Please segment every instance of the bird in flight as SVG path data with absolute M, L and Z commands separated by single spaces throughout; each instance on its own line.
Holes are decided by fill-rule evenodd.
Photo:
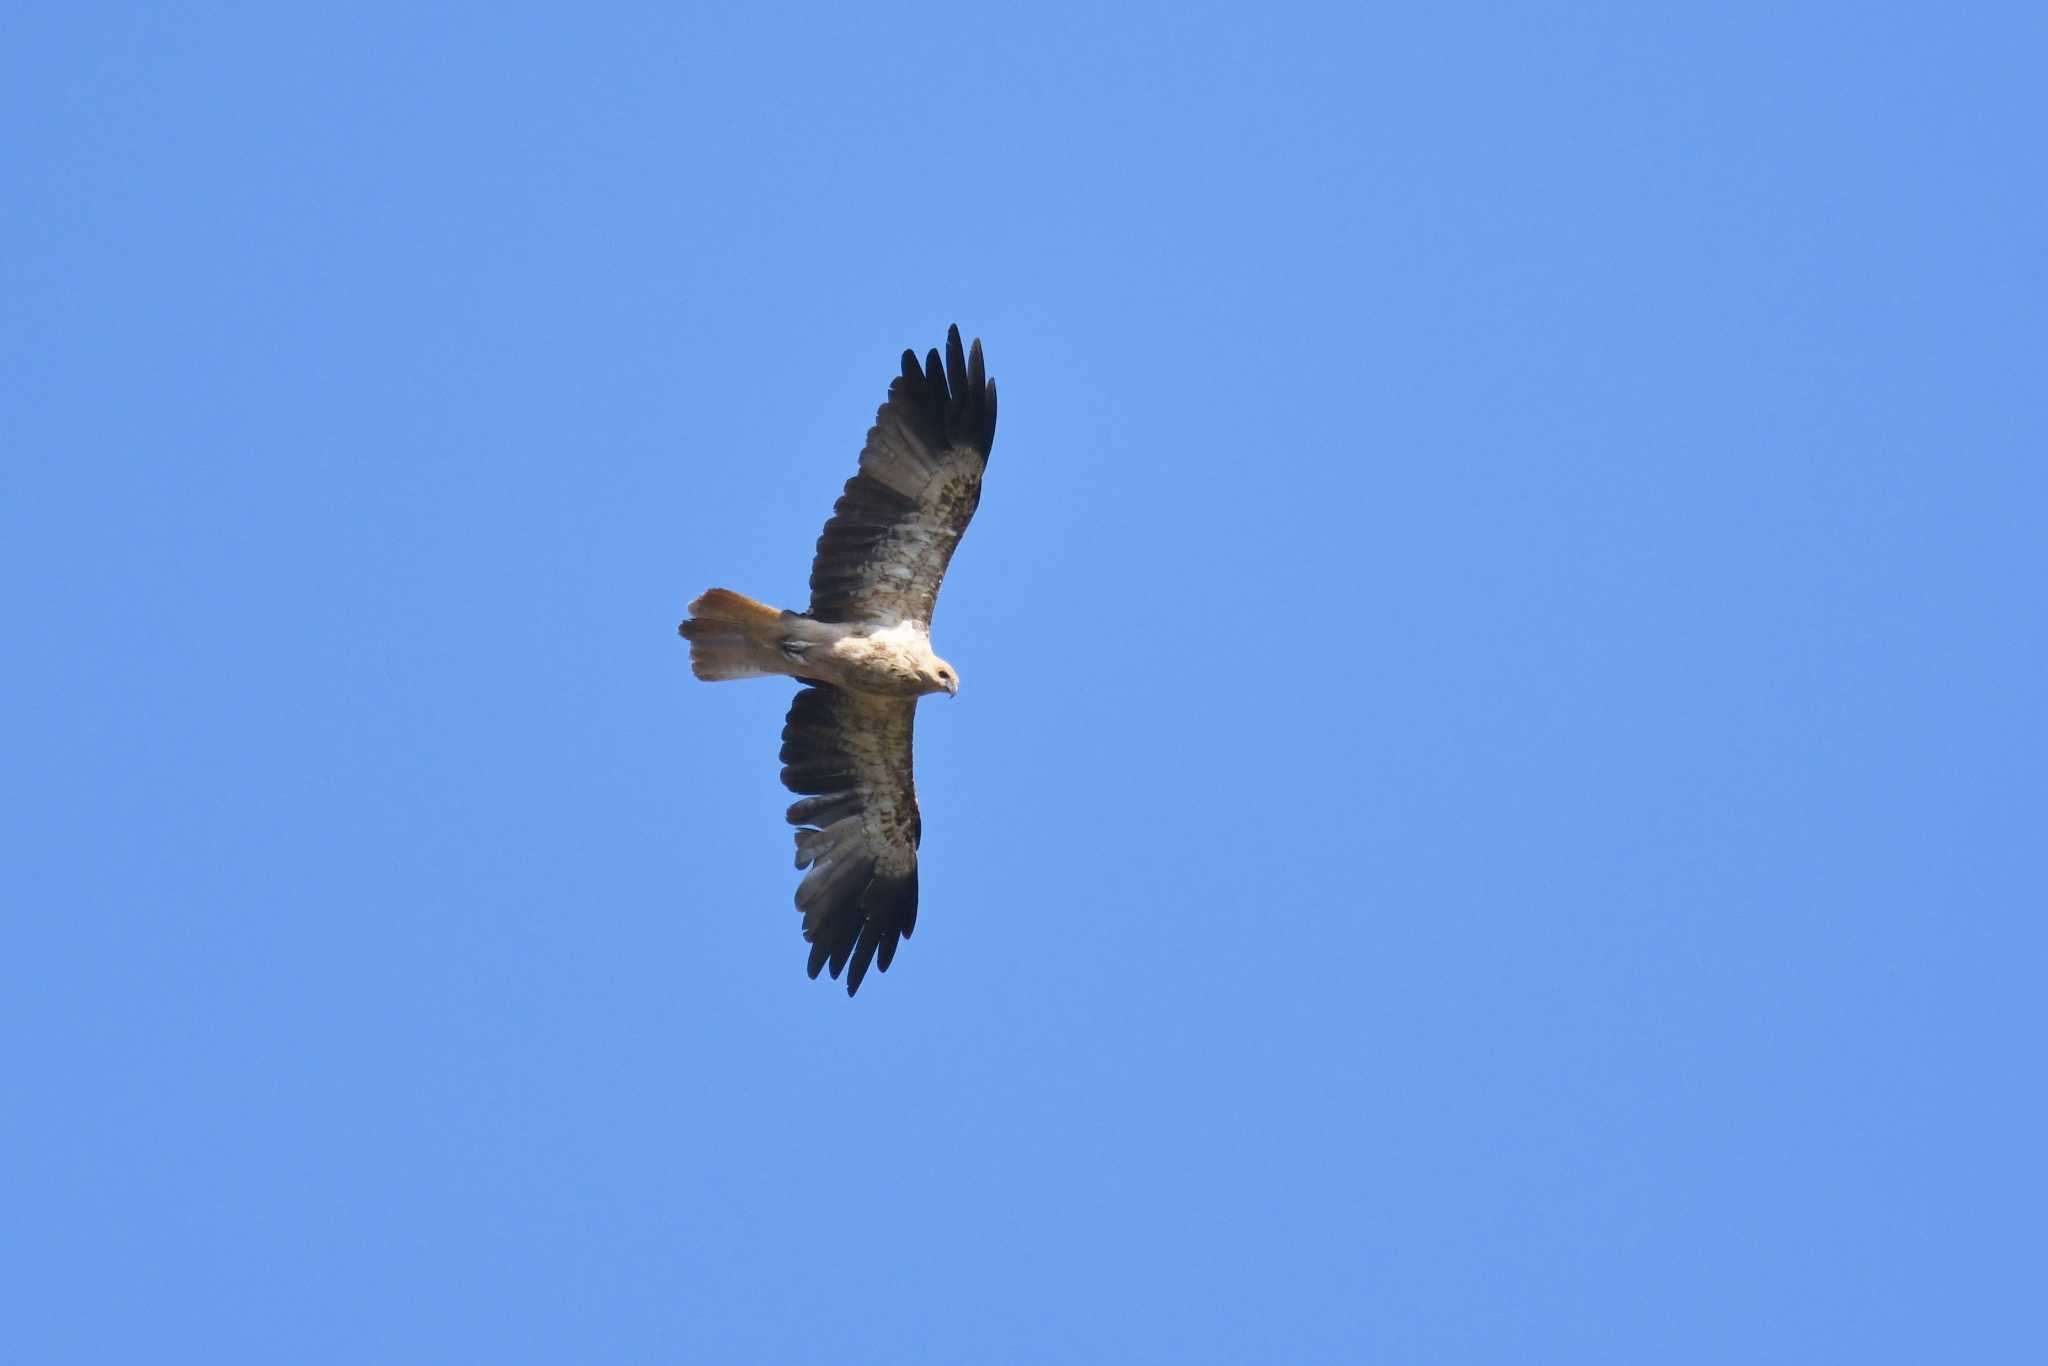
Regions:
M 806 611 L 780 610 L 727 589 L 713 588 L 690 603 L 679 633 L 690 642 L 693 673 L 707 682 L 777 674 L 801 681 L 782 733 L 782 782 L 800 797 L 786 812 L 795 831 L 796 867 L 806 872 L 796 892 L 812 979 L 826 966 L 835 980 L 845 968 L 848 996 L 856 993 L 871 963 L 885 972 L 917 921 L 920 821 L 912 770 L 913 725 L 918 698 L 931 693 L 958 694 L 959 675 L 931 649 L 930 629 L 935 599 L 957 545 L 977 507 L 997 417 L 996 386 L 986 377 L 980 339 L 964 352 L 957 325 L 949 330 L 944 358 L 933 348 L 922 365 L 909 349 L 868 434 L 859 461 L 817 543 Z

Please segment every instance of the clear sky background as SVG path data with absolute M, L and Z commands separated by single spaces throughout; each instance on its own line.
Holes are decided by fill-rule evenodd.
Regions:
M 2042 1360 L 2048 585 L 2048 24 L 2038 6 L 724 7 L 16 7 L 0 44 L 0 482 L 5 583 L 4 1344 L 10 1362 L 1901 1362 Z M 775 749 L 789 686 L 695 683 L 674 622 L 713 583 L 801 606 L 813 542 L 892 371 L 955 322 L 985 340 L 1004 414 L 981 508 L 940 603 L 936 637 L 964 688 L 923 705 L 924 907 L 916 939 L 854 999 L 805 975 Z

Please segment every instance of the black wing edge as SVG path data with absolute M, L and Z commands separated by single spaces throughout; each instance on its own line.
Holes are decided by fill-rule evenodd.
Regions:
M 914 862 L 906 874 L 883 873 L 861 836 L 867 793 L 856 762 L 843 743 L 840 690 L 827 684 L 810 684 L 795 694 L 782 735 L 782 782 L 803 798 L 788 808 L 787 819 L 795 827 L 796 867 L 809 870 L 796 892 L 796 904 L 804 917 L 804 938 L 812 945 L 806 970 L 813 980 L 826 966 L 835 981 L 845 969 L 848 996 L 855 995 L 871 963 L 886 973 L 901 940 L 912 937 L 918 910 L 918 873 Z M 911 830 L 913 848 L 921 837 L 921 824 L 913 814 Z
M 986 459 L 992 449 L 997 417 L 997 395 L 994 383 L 987 379 L 980 338 L 964 351 L 959 327 L 950 325 L 943 362 L 939 349 L 931 349 L 921 370 L 914 350 L 904 350 L 901 375 L 891 383 L 887 405 L 899 406 L 929 450 L 955 447 L 972 447 Z

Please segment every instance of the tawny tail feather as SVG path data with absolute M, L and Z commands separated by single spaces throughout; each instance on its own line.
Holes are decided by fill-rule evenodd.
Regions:
M 679 633 L 691 642 L 692 670 L 699 679 L 714 681 L 788 673 L 788 660 L 781 650 L 782 614 L 778 609 L 727 589 L 710 589 L 688 605 L 691 617 L 680 624 Z

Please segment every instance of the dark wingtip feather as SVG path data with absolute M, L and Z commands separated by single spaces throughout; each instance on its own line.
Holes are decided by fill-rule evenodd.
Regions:
M 970 398 L 967 383 L 968 373 L 966 360 L 958 327 L 954 325 L 949 328 L 946 355 L 948 376 L 952 399 L 956 405 Z
M 949 439 L 973 443 L 986 458 L 992 446 L 996 422 L 995 385 L 988 377 L 981 338 L 974 338 L 970 346 L 963 348 L 959 329 L 956 323 L 948 329 L 946 369 L 950 391 L 946 408 L 946 423 Z
M 847 977 L 847 990 L 849 997 L 856 993 L 879 946 L 881 932 L 876 922 L 870 918 L 862 924 L 851 959 Z

